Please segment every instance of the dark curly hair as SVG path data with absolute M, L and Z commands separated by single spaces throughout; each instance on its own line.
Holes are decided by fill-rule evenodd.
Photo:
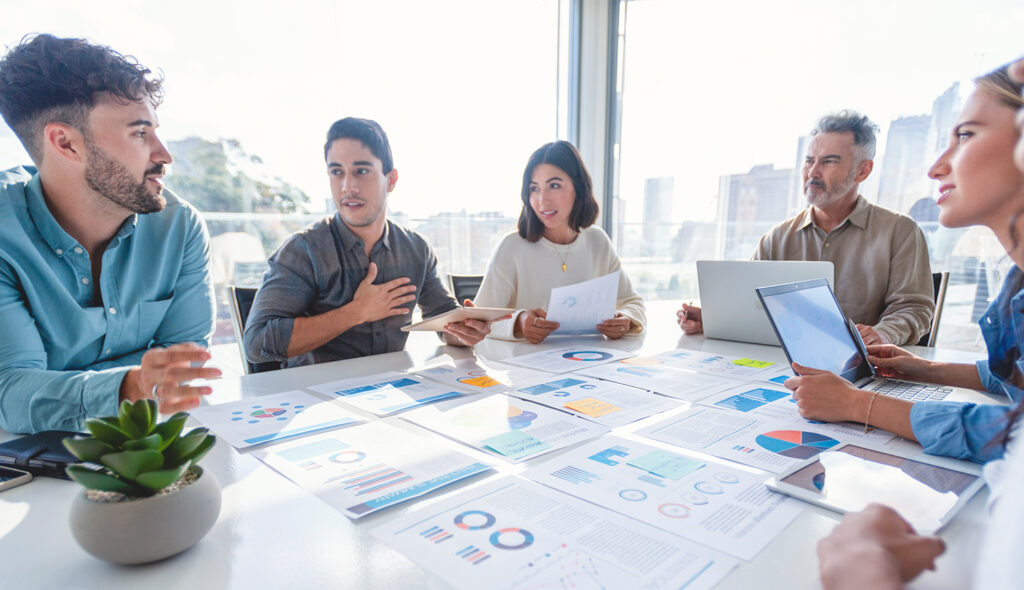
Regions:
M 46 124 L 57 122 L 68 124 L 88 135 L 88 115 L 95 102 L 97 93 L 108 93 L 123 102 L 149 100 L 155 108 L 162 101 L 162 78 L 138 63 L 135 58 L 123 55 L 106 46 L 96 45 L 83 39 L 59 38 L 49 34 L 27 36 L 0 61 L 0 114 L 18 137 L 36 164 L 42 161 L 42 131 Z
M 521 192 L 523 207 L 518 222 L 518 234 L 530 242 L 537 242 L 543 234 L 544 226 L 530 204 L 530 185 L 534 169 L 541 164 L 550 164 L 562 170 L 571 178 L 575 193 L 575 200 L 570 213 L 569 226 L 577 233 L 593 224 L 597 218 L 599 207 L 593 193 L 591 178 L 577 149 L 569 142 L 560 140 L 543 145 L 532 154 L 524 171 Z

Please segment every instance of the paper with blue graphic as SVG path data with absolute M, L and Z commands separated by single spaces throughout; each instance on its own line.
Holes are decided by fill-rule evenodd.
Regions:
M 236 448 L 243 448 L 337 427 L 362 423 L 365 419 L 351 412 L 339 404 L 301 391 L 289 391 L 281 393 L 249 398 L 238 401 L 210 406 L 203 406 L 190 411 L 190 415 L 207 427 L 215 434 Z
M 608 431 L 607 427 L 572 415 L 530 402 L 501 394 L 449 400 L 416 409 L 402 415 L 403 419 L 510 461 L 516 462 L 602 435 Z M 520 433 L 543 443 L 538 445 L 521 436 L 508 433 Z
M 423 432 L 417 432 L 407 425 L 384 420 L 344 430 L 323 434 L 257 451 L 256 456 L 269 466 L 354 519 L 422 495 L 465 478 L 490 470 L 489 466 L 454 449 L 452 444 Z
M 596 326 L 606 320 L 614 317 L 618 291 L 620 270 L 601 277 L 567 286 L 552 289 L 549 303 L 546 313 L 546 319 L 561 324 L 554 334 L 597 334 Z
M 442 400 L 466 395 L 468 391 L 428 380 L 411 373 L 392 371 L 364 377 L 334 381 L 310 387 L 313 391 L 338 397 L 345 402 L 379 416 L 386 416 L 415 407 Z

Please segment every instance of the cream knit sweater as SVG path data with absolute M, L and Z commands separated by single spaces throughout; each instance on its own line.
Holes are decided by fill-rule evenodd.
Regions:
M 621 269 L 621 265 L 610 240 L 603 230 L 594 225 L 583 230 L 572 243 L 563 245 L 554 243 L 542 237 L 532 244 L 515 233 L 508 234 L 492 254 L 486 274 L 474 302 L 477 306 L 515 308 L 520 312 L 535 308 L 547 309 L 552 288 L 565 286 L 596 278 Z M 646 323 L 644 302 L 633 289 L 624 271 L 620 276 L 616 311 L 631 319 L 630 333 L 642 333 Z M 512 319 L 492 323 L 491 336 L 512 341 L 518 313 Z M 561 270 L 564 261 L 567 271 Z

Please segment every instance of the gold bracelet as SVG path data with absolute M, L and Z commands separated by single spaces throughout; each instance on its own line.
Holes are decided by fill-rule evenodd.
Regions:
M 871 413 L 872 407 L 876 397 L 880 393 L 877 391 L 875 391 L 870 399 L 866 417 L 864 423 L 864 432 L 865 434 L 869 432 L 869 424 Z

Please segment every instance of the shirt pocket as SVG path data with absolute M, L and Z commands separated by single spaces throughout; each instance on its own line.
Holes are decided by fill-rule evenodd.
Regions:
M 165 300 L 139 302 L 137 307 L 138 323 L 137 341 L 141 348 L 146 348 L 154 342 L 157 330 L 160 326 L 173 300 L 173 295 Z

